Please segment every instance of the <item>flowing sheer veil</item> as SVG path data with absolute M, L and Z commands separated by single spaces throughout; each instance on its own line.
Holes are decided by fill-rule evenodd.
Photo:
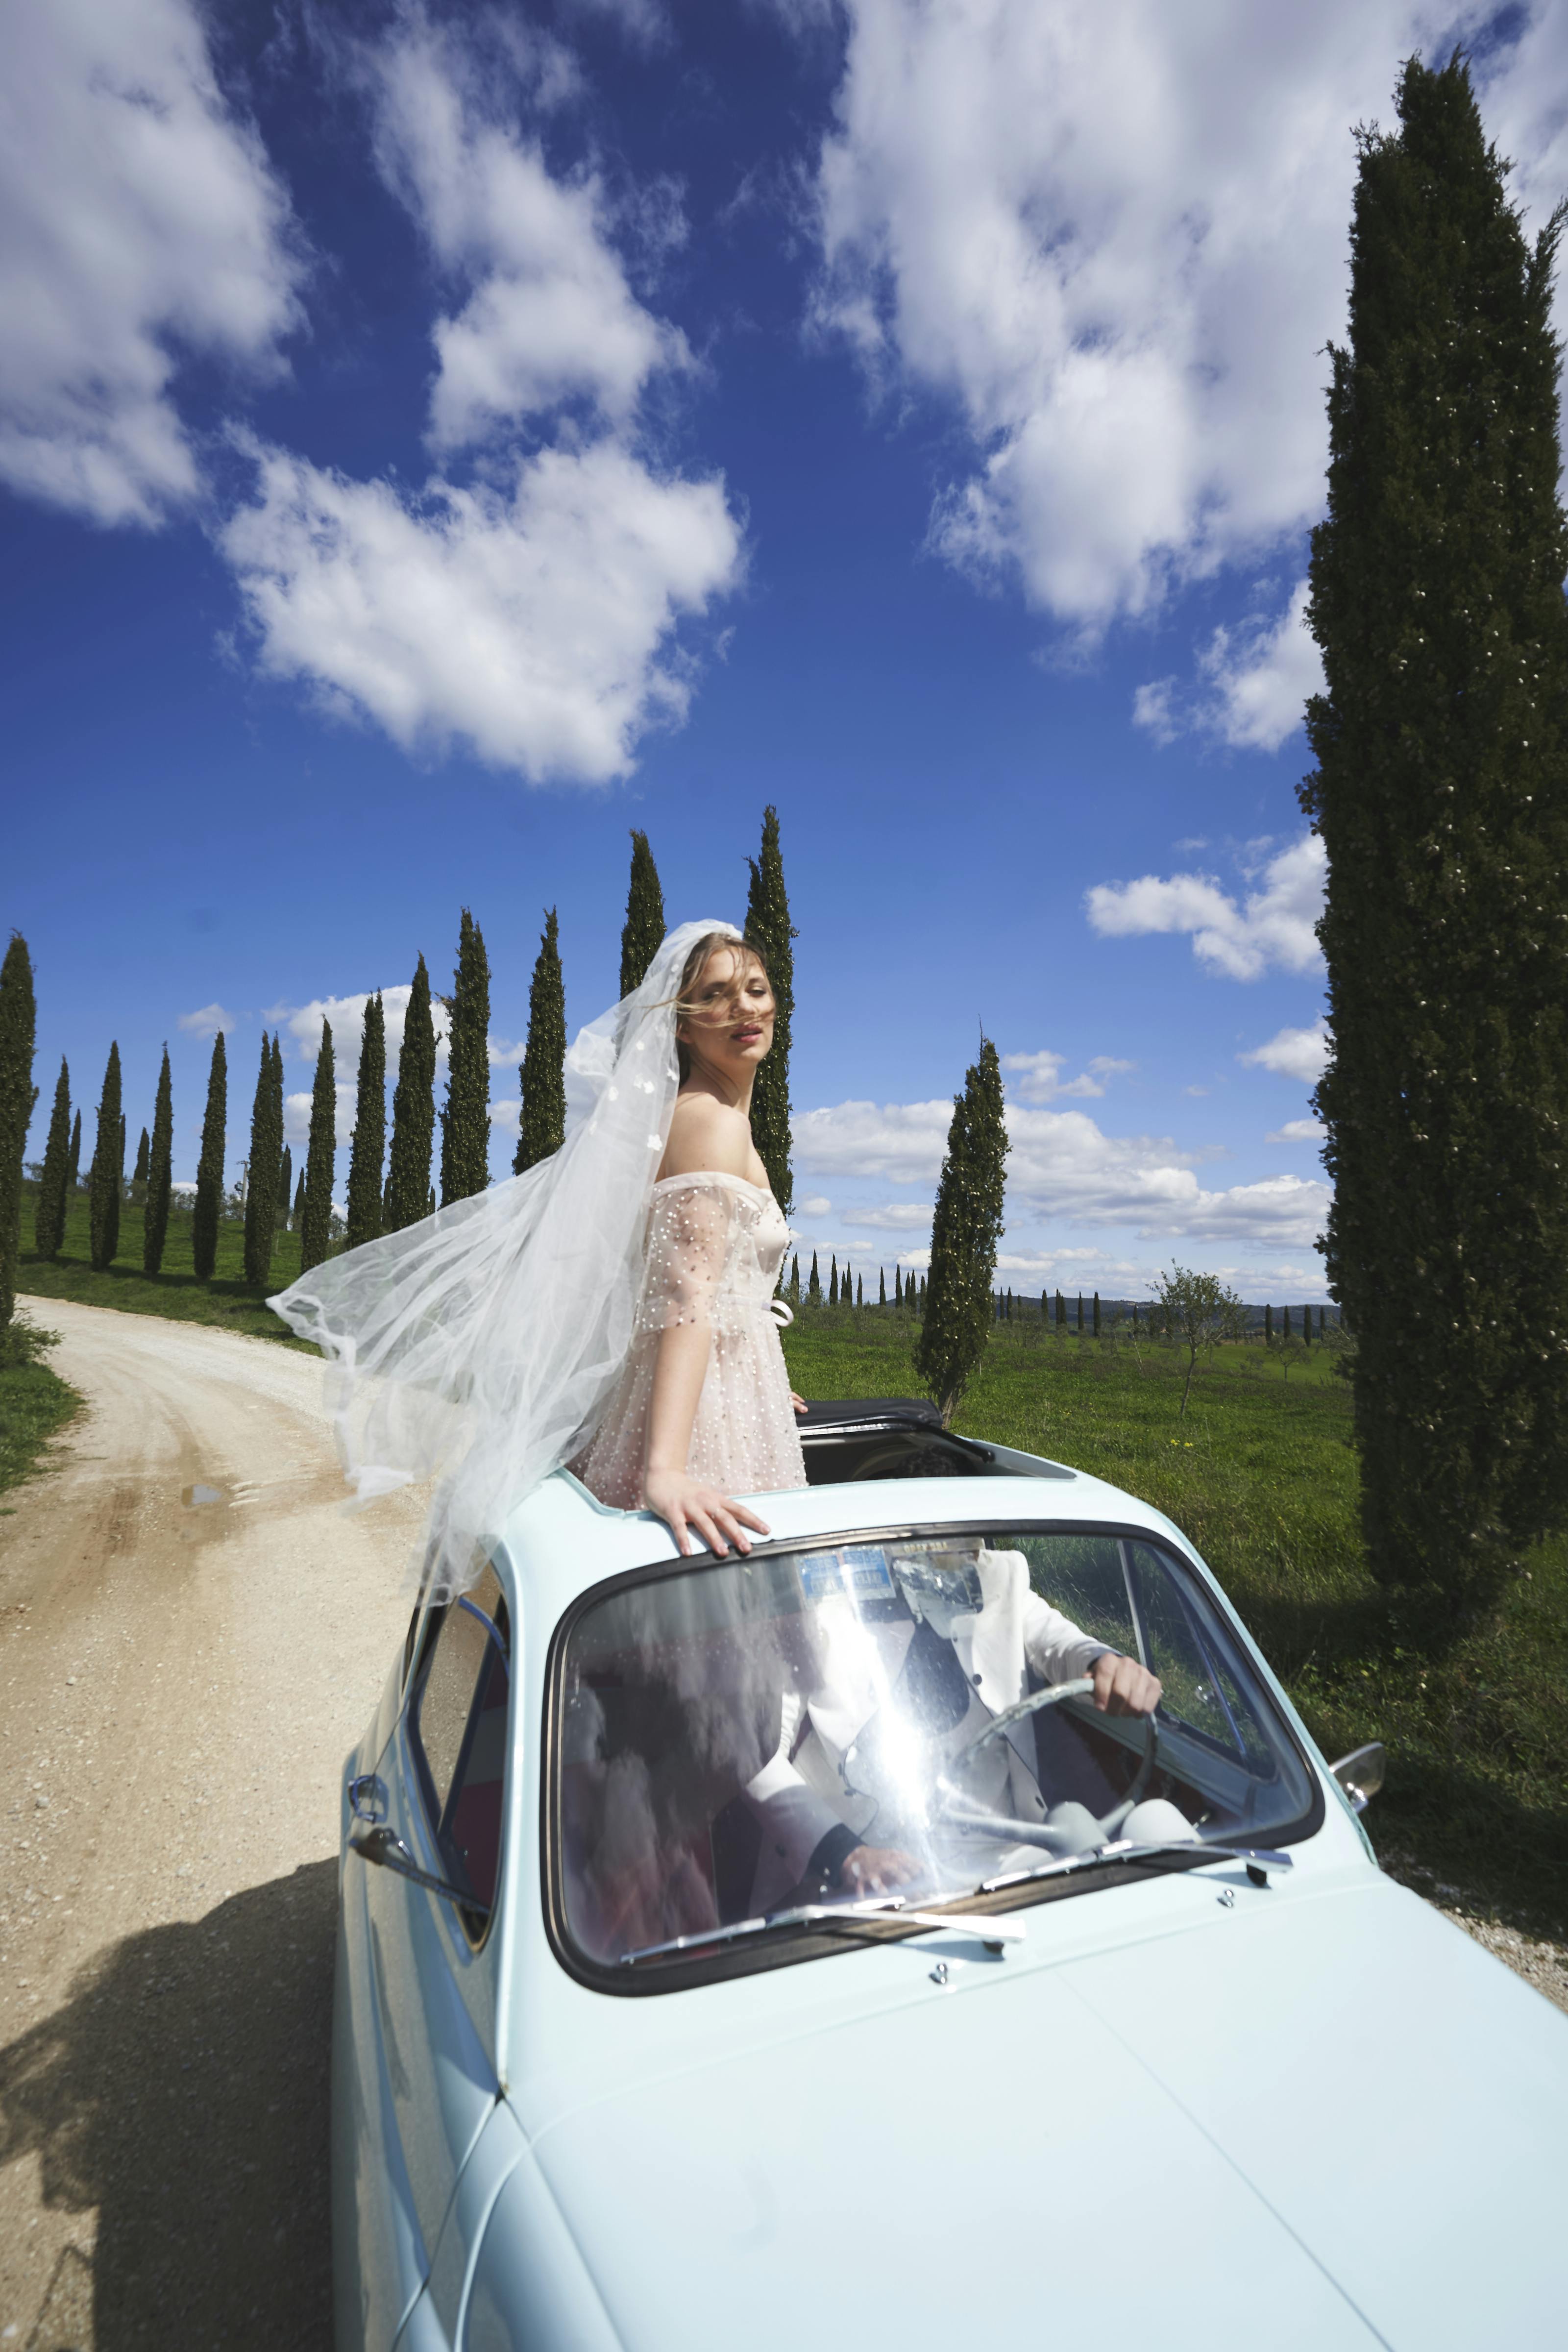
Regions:
M 675 1001 L 687 955 L 705 933 L 741 937 L 727 922 L 691 922 L 666 937 L 640 988 L 580 1032 L 566 1056 L 567 1137 L 558 1152 L 527 1171 L 313 1268 L 268 1303 L 297 1333 L 320 1346 L 329 1359 L 328 1399 L 354 1506 L 438 1473 L 423 1557 L 443 1590 L 456 1592 L 475 1579 L 509 1512 L 531 1487 L 585 1444 L 608 1401 L 629 1349 L 649 1204 L 678 1092 Z

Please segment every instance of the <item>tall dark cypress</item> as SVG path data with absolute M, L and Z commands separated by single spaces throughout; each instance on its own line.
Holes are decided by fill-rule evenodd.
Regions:
M 324 1020 L 312 1090 L 301 1234 L 301 1273 L 326 1259 L 331 1237 L 331 1198 L 335 1170 L 335 1130 L 336 1110 L 335 1066 L 331 1024 Z
M 1531 246 L 1506 196 L 1504 163 L 1485 139 L 1466 65 L 1458 52 L 1440 70 L 1408 62 L 1397 88 L 1398 131 L 1363 132 L 1352 238 L 1350 343 L 1332 353 L 1328 516 L 1313 536 L 1310 622 L 1323 653 L 1326 691 L 1307 708 L 1316 768 L 1301 796 L 1329 854 L 1322 941 L 1328 967 L 1332 1057 L 1316 1095 L 1335 1192 L 1324 1246 L 1331 1283 L 1358 1342 L 1352 1374 L 1364 1535 L 1373 1572 L 1436 1603 L 1438 1622 L 1458 1627 L 1491 1604 L 1531 1539 L 1568 1518 L 1568 617 L 1562 593 L 1568 530 L 1558 498 L 1558 351 L 1550 319 L 1561 208 Z
M 1097 1290 L 1092 1296 L 1092 1336 L 1097 1339 L 1101 1337 L 1101 1307 L 1100 1295 Z
M 277 1191 L 282 1143 L 281 1049 L 263 1031 L 258 1080 L 254 1097 L 245 1213 L 244 1254 L 245 1279 L 253 1286 L 264 1288 L 268 1281 L 277 1217 Z
M 564 1060 L 567 1043 L 563 981 L 559 951 L 557 914 L 553 908 L 547 911 L 544 930 L 531 982 L 527 1039 L 520 1076 L 521 1102 L 519 1139 L 512 1166 L 517 1174 L 557 1151 L 564 1139 L 565 1118 Z
M 886 1307 L 887 1303 L 887 1297 L 885 1277 L 885 1267 L 879 1266 L 879 1305 Z
M 98 1113 L 96 1144 L 90 1176 L 90 1262 L 95 1270 L 106 1270 L 117 1255 L 123 1177 L 124 1126 L 121 1106 L 121 1070 L 117 1041 L 110 1045 Z
M 773 1045 L 755 1073 L 750 1122 L 756 1149 L 766 1169 L 773 1196 L 786 1217 L 793 1210 L 789 1066 L 794 1008 L 793 941 L 799 935 L 791 921 L 784 874 L 777 811 L 771 803 L 764 811 L 759 858 L 749 861 L 751 877 L 744 930 L 746 939 L 762 952 L 771 981 L 776 1006 Z
M 202 1280 L 211 1279 L 216 1267 L 218 1224 L 222 1208 L 226 1143 L 226 1049 L 222 1031 L 215 1037 L 195 1188 L 193 1215 L 193 1255 L 195 1276 Z
M 293 1171 L 290 1147 L 286 1143 L 281 1155 L 279 1180 L 277 1222 L 279 1229 L 287 1229 L 290 1214 L 293 1187 Z
M 68 1063 L 63 1056 L 52 1111 L 36 1207 L 35 1223 L 35 1252 L 40 1257 L 50 1260 L 57 1255 L 64 1238 L 70 1135 L 69 1078 Z
M 68 1168 L 68 1193 L 75 1192 L 79 1182 L 79 1175 L 81 1147 L 81 1115 L 79 1108 L 74 1116 Z
M 393 1106 L 393 1130 L 384 1215 L 385 1231 L 395 1232 L 422 1220 L 428 1213 L 435 1112 L 434 1098 L 437 1056 L 428 976 L 424 956 L 419 954 L 407 1007 Z
M 379 992 L 366 1004 L 358 1070 L 355 1115 L 347 1192 L 346 1244 L 351 1250 L 380 1234 L 383 1224 L 383 1173 L 385 1148 L 385 1056 L 384 1001 Z
M 302 1221 L 305 1192 L 305 1170 L 302 1164 L 298 1178 L 293 1200 L 292 1217 L 295 1229 L 299 1230 Z
M 172 1194 L 172 1156 L 173 1129 L 171 1066 L 165 1044 L 155 1097 L 143 1221 L 143 1273 L 155 1276 L 160 1271 L 166 1237 Z
M 983 1037 L 979 1059 L 966 1073 L 963 1091 L 956 1097 L 934 1211 L 926 1315 L 916 1349 L 915 1366 L 948 1422 L 984 1355 L 997 1247 L 1003 1229 L 1005 1156 L 1008 1149 L 1000 1066 L 994 1044 Z
M 827 1297 L 828 1304 L 835 1306 L 838 1303 L 838 1280 L 836 1254 L 830 1256 L 830 1273 Z
M 1058 1289 L 1055 1294 L 1055 1317 L 1056 1326 L 1058 1330 L 1066 1329 L 1066 1308 L 1063 1296 Z
M 132 1197 L 139 1201 L 144 1199 L 144 1189 L 148 1180 L 150 1162 L 150 1140 L 148 1129 L 144 1127 L 141 1131 L 136 1159 L 133 1168 L 132 1181 L 133 1190 Z
M 667 932 L 661 887 L 646 832 L 631 831 L 632 851 L 627 903 L 621 944 L 620 992 L 623 998 L 639 987 Z
M 806 1296 L 808 1303 L 819 1307 L 824 1301 L 816 1253 L 814 1249 Z
M 896 1307 L 901 1308 L 905 1302 L 905 1294 L 900 1267 L 896 1263 L 895 1269 L 895 1281 L 894 1302 Z
M 441 1197 L 444 1204 L 484 1191 L 489 1181 L 489 971 L 482 934 L 468 908 L 461 909 L 459 947 L 450 1008 L 447 1099 L 442 1116 Z
M 1268 1304 L 1265 1308 L 1264 1338 L 1266 1346 L 1272 1345 L 1275 1337 L 1273 1311 L 1271 1304 Z
M 37 1094 L 32 1076 L 36 1028 L 36 1004 L 33 969 L 25 939 L 15 931 L 0 969 L 0 1332 L 9 1326 L 14 1311 L 19 1249 L 24 1151 Z

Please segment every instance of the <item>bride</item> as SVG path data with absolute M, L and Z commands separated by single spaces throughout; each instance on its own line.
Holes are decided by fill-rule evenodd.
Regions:
M 721 1555 L 769 1529 L 737 1496 L 806 1484 L 778 1330 L 789 1309 L 773 1297 L 789 1234 L 751 1139 L 749 1109 L 756 1071 L 773 1041 L 774 1002 L 763 958 L 728 924 L 685 925 L 666 939 L 639 989 L 579 1034 L 567 1057 L 568 1135 L 560 1151 L 526 1172 L 313 1268 L 268 1303 L 330 1358 L 329 1394 L 346 1474 L 360 1502 L 438 1472 L 426 1551 L 438 1589 L 450 1593 L 473 1581 L 516 1502 L 563 1464 L 605 1504 L 657 1512 L 686 1554 L 695 1536 Z

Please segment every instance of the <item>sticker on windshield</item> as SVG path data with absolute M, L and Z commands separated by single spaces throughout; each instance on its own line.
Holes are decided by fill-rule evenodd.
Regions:
M 893 1579 L 881 1547 L 859 1546 L 814 1555 L 799 1563 L 805 1599 L 814 1603 L 844 1592 L 858 1598 L 891 1597 L 894 1591 Z

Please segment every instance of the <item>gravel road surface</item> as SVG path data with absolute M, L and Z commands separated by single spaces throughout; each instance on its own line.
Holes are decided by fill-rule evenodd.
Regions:
M 421 1506 L 404 1496 L 349 1519 L 322 1405 L 320 1360 L 261 1339 L 50 1300 L 37 1315 L 65 1336 L 51 1361 L 89 1402 L 59 1447 L 62 1469 L 16 1491 L 0 1525 L 0 2352 L 114 2352 L 114 2347 L 331 2347 L 326 2183 L 327 2071 L 340 1763 L 369 1717 L 407 1619 L 403 1577 Z

